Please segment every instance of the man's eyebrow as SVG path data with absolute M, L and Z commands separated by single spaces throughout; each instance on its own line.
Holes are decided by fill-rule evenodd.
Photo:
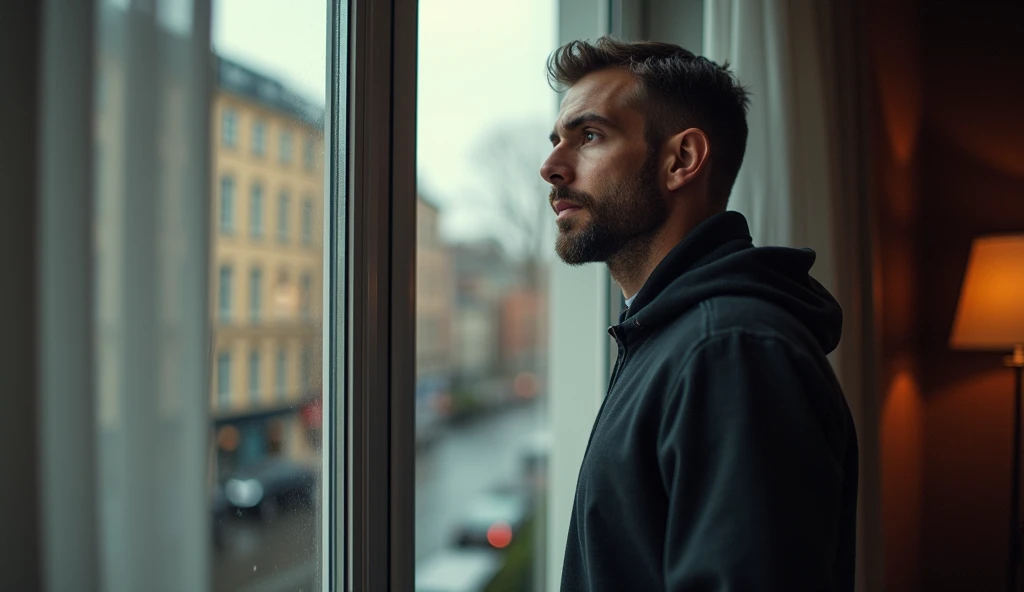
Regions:
M 610 119 L 597 113 L 591 112 L 587 112 L 574 117 L 564 126 L 564 130 L 571 131 L 586 123 L 600 123 L 606 126 L 614 128 L 617 127 Z M 553 130 L 549 137 L 552 144 L 557 144 L 560 137 L 556 130 Z

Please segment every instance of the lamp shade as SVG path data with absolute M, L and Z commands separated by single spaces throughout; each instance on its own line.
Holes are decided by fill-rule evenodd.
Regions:
M 1010 350 L 1019 345 L 1024 345 L 1024 234 L 996 235 L 976 238 L 973 243 L 961 290 L 950 341 L 952 347 L 958 349 L 996 350 Z

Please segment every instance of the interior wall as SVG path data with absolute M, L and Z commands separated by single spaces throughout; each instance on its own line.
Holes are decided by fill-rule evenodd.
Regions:
M 922 517 L 925 411 L 921 388 L 921 370 L 917 353 L 918 318 L 916 308 L 918 285 L 916 236 L 919 232 L 918 214 L 922 207 L 918 180 L 920 131 L 923 118 L 922 77 L 920 42 L 915 25 L 919 13 L 916 0 L 871 1 L 864 11 L 869 70 L 870 147 L 873 176 L 875 318 L 878 356 L 879 436 L 884 578 L 886 590 L 913 592 L 920 590 L 920 528 Z
M 930 2 L 920 16 L 924 120 L 920 139 L 918 181 L 922 197 L 917 238 L 917 258 L 920 382 L 925 402 L 925 468 L 921 558 L 922 590 L 998 590 L 1004 588 L 1008 545 L 1012 438 L 1012 373 L 1002 365 L 1001 354 L 950 351 L 948 339 L 972 238 L 983 233 L 1024 230 L 1024 69 L 1024 4 L 1009 1 L 970 3 L 941 0 Z

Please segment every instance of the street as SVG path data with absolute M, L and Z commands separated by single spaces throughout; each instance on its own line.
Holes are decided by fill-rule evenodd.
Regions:
M 543 404 L 535 403 L 511 408 L 458 425 L 447 427 L 434 443 L 416 454 L 416 560 L 420 561 L 449 545 L 451 530 L 466 506 L 478 495 L 496 486 L 518 482 L 520 478 L 519 447 L 525 437 L 543 427 Z M 265 523 L 254 517 L 232 517 L 225 522 L 224 547 L 213 552 L 213 591 L 274 592 L 313 590 L 318 570 L 318 516 L 308 510 L 297 509 L 284 512 L 272 521 Z

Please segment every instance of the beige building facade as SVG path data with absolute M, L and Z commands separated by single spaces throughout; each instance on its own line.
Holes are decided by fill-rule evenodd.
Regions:
M 250 462 L 274 453 L 307 460 L 314 456 L 306 407 L 319 405 L 323 271 L 323 224 L 324 190 L 322 110 L 294 95 L 278 82 L 223 58 L 219 61 L 218 84 L 212 103 L 211 229 L 210 310 L 213 329 L 211 386 L 209 396 L 220 452 L 234 461 Z

